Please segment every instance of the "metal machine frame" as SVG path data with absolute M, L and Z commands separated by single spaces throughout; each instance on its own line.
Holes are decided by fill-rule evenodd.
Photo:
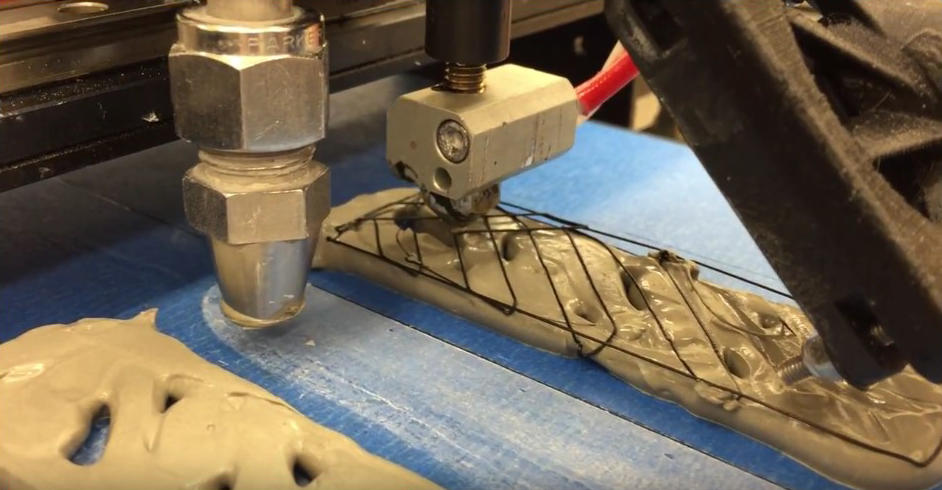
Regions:
M 109 11 L 78 15 L 57 12 L 63 3 L 19 1 L 7 4 L 0 15 L 0 148 L 0 191 L 6 190 L 174 140 L 166 55 L 176 36 L 174 14 L 179 7 L 194 4 L 189 0 L 109 0 Z M 433 62 L 424 52 L 425 3 L 419 0 L 306 0 L 298 4 L 316 8 L 325 14 L 330 45 L 330 90 L 338 91 Z M 514 1 L 511 36 L 524 36 L 602 13 L 603 0 L 542 0 L 538 2 Z

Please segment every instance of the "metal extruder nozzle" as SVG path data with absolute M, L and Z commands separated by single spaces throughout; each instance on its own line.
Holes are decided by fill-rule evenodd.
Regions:
M 178 14 L 178 41 L 171 49 L 169 63 L 177 135 L 200 146 L 199 160 L 183 179 L 184 208 L 190 224 L 210 238 L 224 314 L 234 322 L 247 327 L 262 327 L 277 324 L 294 317 L 304 307 L 304 290 L 320 226 L 329 210 L 329 177 L 327 168 L 313 159 L 315 143 L 325 136 L 328 97 L 326 55 L 322 16 L 291 7 L 290 1 L 212 0 L 206 5 L 188 9 Z
M 569 81 L 562 77 L 513 64 L 506 64 L 487 71 L 486 82 L 463 83 L 456 89 L 453 81 L 400 96 L 392 105 L 387 114 L 386 159 L 391 169 L 401 178 L 415 183 L 420 187 L 430 208 L 445 219 L 461 223 L 484 214 L 500 202 L 499 184 L 509 177 L 538 166 L 568 150 L 574 143 L 580 108 L 575 91 Z M 482 86 L 479 91 L 463 89 L 476 83 Z
M 303 308 L 306 280 L 320 226 L 329 211 L 329 182 L 327 168 L 312 160 L 313 146 L 298 150 L 264 155 L 228 154 L 200 151 L 200 163 L 186 173 L 183 183 L 186 213 L 191 225 L 209 236 L 218 280 L 223 299 L 222 312 L 234 322 L 247 327 L 259 327 L 277 324 L 293 317 Z

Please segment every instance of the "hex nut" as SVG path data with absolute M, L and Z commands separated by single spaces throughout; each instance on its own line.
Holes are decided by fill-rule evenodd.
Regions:
M 308 23 L 279 30 L 273 27 L 260 28 L 258 33 L 234 33 L 229 27 L 206 24 L 196 13 L 182 14 L 177 18 L 182 37 L 171 49 L 168 60 L 177 135 L 206 149 L 247 152 L 278 152 L 310 145 L 323 138 L 326 130 L 328 87 L 326 46 L 320 36 L 319 17 L 303 20 Z M 245 53 L 235 52 L 233 46 L 254 46 L 256 50 Z
M 187 52 L 176 47 L 171 52 L 169 63 L 172 83 L 172 96 L 177 132 L 180 137 L 206 148 L 231 151 L 268 152 L 282 151 L 311 144 L 323 138 L 325 132 L 327 107 L 327 90 L 323 59 L 297 57 L 262 57 L 242 66 L 230 62 L 227 57 Z
M 205 164 L 199 164 L 188 171 L 183 180 L 183 192 L 185 212 L 190 224 L 200 232 L 230 244 L 243 244 L 316 238 L 330 208 L 329 170 L 317 161 L 311 164 L 284 181 L 266 184 L 258 183 L 238 183 L 225 178 L 221 179 Z

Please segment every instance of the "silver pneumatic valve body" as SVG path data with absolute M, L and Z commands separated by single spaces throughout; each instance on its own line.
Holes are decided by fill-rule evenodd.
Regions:
M 183 178 L 184 205 L 189 224 L 210 238 L 224 315 L 242 326 L 255 327 L 274 325 L 294 317 L 304 307 L 304 290 L 320 226 L 329 210 L 329 175 L 325 166 L 313 160 L 314 144 L 325 135 L 328 99 L 326 46 L 321 16 L 292 6 L 289 1 L 211 0 L 207 5 L 190 8 L 177 15 L 178 40 L 170 50 L 169 67 L 177 135 L 199 146 L 199 161 Z

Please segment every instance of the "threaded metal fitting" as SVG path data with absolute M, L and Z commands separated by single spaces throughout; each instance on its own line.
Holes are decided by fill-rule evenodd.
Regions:
M 840 381 L 842 377 L 829 358 L 823 340 L 819 335 L 806 339 L 803 345 L 801 354 L 784 362 L 777 370 L 779 376 L 787 386 L 807 378 L 812 377 L 834 381 Z
M 782 366 L 778 368 L 778 375 L 786 385 L 791 385 L 812 376 L 812 374 L 805 364 L 803 359 L 801 356 L 797 356 L 786 361 Z
M 486 65 L 464 65 L 456 63 L 446 63 L 444 77 L 444 82 L 441 88 L 458 93 L 479 93 L 485 90 L 485 81 Z

